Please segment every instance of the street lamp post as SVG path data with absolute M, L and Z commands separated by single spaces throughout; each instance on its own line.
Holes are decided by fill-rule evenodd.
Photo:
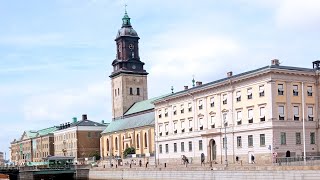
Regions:
M 225 148 L 225 166 L 227 167 L 228 166 L 227 151 L 227 135 L 226 131 L 227 127 L 227 122 L 224 122 L 225 130 L 224 144 Z

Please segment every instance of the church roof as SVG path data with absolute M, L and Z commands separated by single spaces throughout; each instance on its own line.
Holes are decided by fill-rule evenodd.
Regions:
M 154 109 L 155 106 L 154 105 L 152 102 L 161 98 L 165 96 L 166 96 L 168 95 L 164 95 L 162 96 L 156 97 L 146 100 L 138 102 L 137 102 L 131 106 L 131 107 L 124 115 L 124 116 L 134 114 L 140 112 L 142 112 L 148 110 Z
M 75 123 L 72 123 L 71 127 L 78 126 L 106 126 L 106 124 L 103 124 L 99 123 L 89 120 L 82 120 Z
M 115 120 L 111 122 L 107 128 L 102 132 L 102 134 L 106 133 L 115 132 L 120 130 L 124 130 L 134 128 L 152 125 L 154 125 L 155 121 L 155 115 L 153 111 L 148 113 L 140 114 L 135 116 L 129 117 L 122 119 Z

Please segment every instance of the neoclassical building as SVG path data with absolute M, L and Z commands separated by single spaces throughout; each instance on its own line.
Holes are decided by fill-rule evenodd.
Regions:
M 140 39 L 137 33 L 132 27 L 128 14 L 125 12 L 121 29 L 118 32 L 115 41 L 116 41 L 117 53 L 116 59 L 112 63 L 113 71 L 109 77 L 111 78 L 112 106 L 112 121 L 108 127 L 102 132 L 102 137 L 100 141 L 101 147 L 101 155 L 103 159 L 124 158 L 123 153 L 126 148 L 131 147 L 135 148 L 135 157 L 149 157 L 154 155 L 154 106 L 151 102 L 158 98 L 148 99 L 147 78 L 148 74 L 144 68 L 144 62 L 140 61 L 138 41 Z
M 180 163 L 183 154 L 195 163 L 200 163 L 201 153 L 205 158 L 205 162 L 215 162 L 221 164 L 226 162 L 235 164 L 237 160 L 250 164 L 252 154 L 255 158 L 255 162 L 260 164 L 269 163 L 273 160 L 272 153 L 277 153 L 278 157 L 295 156 L 304 156 L 304 146 L 307 156 L 319 153 L 319 120 L 318 116 L 319 98 L 319 71 L 320 61 L 315 61 L 312 68 L 289 67 L 280 65 L 278 60 L 274 59 L 270 65 L 250 71 L 235 75 L 229 72 L 226 78 L 221 79 L 205 84 L 198 82 L 196 86 L 191 88 L 186 86 L 184 90 L 155 100 L 155 117 L 156 145 L 157 149 L 156 157 L 160 163 L 170 162 Z

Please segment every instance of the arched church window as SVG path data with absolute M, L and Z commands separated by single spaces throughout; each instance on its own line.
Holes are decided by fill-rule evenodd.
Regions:
M 140 95 L 140 88 L 137 88 L 137 95 Z
M 133 90 L 131 86 L 130 89 L 130 95 L 133 95 Z
M 118 150 L 118 138 L 116 136 L 115 141 L 115 150 Z
M 147 135 L 147 133 L 144 134 L 145 148 L 149 147 L 148 146 L 148 143 L 147 138 L 148 140 Z
M 137 134 L 136 143 L 138 144 L 136 145 L 137 147 L 138 150 L 140 146 L 139 138 L 139 134 Z

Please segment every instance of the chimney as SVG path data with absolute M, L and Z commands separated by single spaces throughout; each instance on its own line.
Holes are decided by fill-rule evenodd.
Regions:
M 66 129 L 68 126 L 68 124 L 66 122 L 64 126 Z
M 104 119 L 103 121 L 102 119 L 101 124 L 105 124 Z
M 280 64 L 279 60 L 278 59 L 274 59 L 272 60 L 271 61 L 271 65 L 279 66 Z
M 188 88 L 188 86 L 184 86 L 184 90 L 187 90 Z
M 231 71 L 229 72 L 227 72 L 227 77 L 229 78 L 233 76 L 233 72 Z
M 77 118 L 75 117 L 71 118 L 73 119 L 73 123 L 76 123 L 77 122 Z
M 313 62 L 313 69 L 316 70 L 320 70 L 320 60 L 317 60 Z
M 83 114 L 82 116 L 82 120 L 87 120 L 87 114 Z
M 201 86 L 202 84 L 202 82 L 201 81 L 197 81 L 196 84 L 196 86 Z

